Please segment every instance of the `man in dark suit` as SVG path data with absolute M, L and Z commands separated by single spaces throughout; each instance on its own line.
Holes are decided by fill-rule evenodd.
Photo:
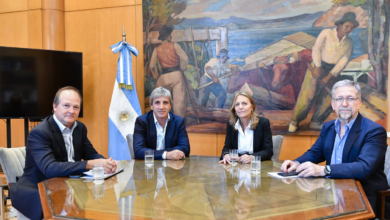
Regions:
M 190 152 L 190 146 L 183 118 L 169 112 L 172 106 L 172 100 L 170 92 L 164 88 L 160 87 L 155 89 L 154 89 L 150 96 L 150 104 L 152 111 L 140 116 L 136 119 L 133 138 L 133 142 L 135 157 L 137 159 L 144 159 L 145 150 L 150 149 L 154 149 L 154 158 L 159 160 L 164 159 L 169 159 L 178 160 L 189 156 Z
M 282 171 L 287 172 L 295 170 L 300 172 L 299 177 L 320 176 L 326 176 L 330 178 L 341 178 L 356 179 L 360 181 L 367 197 L 373 209 L 376 210 L 377 195 L 377 191 L 384 190 L 389 188 L 386 177 L 384 173 L 384 163 L 387 146 L 387 136 L 386 131 L 383 127 L 359 114 L 359 109 L 361 105 L 361 92 L 358 84 L 348 80 L 344 80 L 336 83 L 332 89 L 332 107 L 338 115 L 338 119 L 328 122 L 324 124 L 319 137 L 315 143 L 305 154 L 293 161 L 287 160 L 281 166 Z M 326 160 L 326 166 L 316 165 Z M 386 210 L 390 210 L 388 201 L 386 205 Z M 388 216 L 390 213 L 386 213 L 386 219 Z
M 53 102 L 53 108 L 54 114 L 46 118 L 38 125 L 32 129 L 28 137 L 26 148 L 26 158 L 23 176 L 15 183 L 10 185 L 10 190 L 12 205 L 21 213 L 26 217 L 33 220 L 42 218 L 42 208 L 37 185 L 38 183 L 50 178 L 59 177 L 66 177 L 70 175 L 79 174 L 92 168 L 96 164 L 103 164 L 106 173 L 115 172 L 117 163 L 111 159 L 106 159 L 101 155 L 97 153 L 88 139 L 86 126 L 77 120 L 81 106 L 81 95 L 77 89 L 73 87 L 64 87 L 59 90 L 56 95 Z

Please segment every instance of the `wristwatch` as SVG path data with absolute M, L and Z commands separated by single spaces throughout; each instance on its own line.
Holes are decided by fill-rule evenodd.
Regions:
M 325 174 L 325 176 L 327 176 L 331 175 L 331 170 L 329 165 L 326 165 L 324 170 Z

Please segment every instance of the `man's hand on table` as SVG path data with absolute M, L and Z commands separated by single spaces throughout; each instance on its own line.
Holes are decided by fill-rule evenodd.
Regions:
M 174 151 L 170 151 L 166 153 L 166 159 L 173 160 L 177 160 L 184 159 L 185 157 L 185 156 L 184 152 L 183 152 L 179 150 L 172 150 Z
M 325 176 L 325 171 L 324 173 L 325 166 L 322 166 L 315 164 L 311 162 L 306 162 L 299 165 L 296 170 L 298 172 L 300 172 L 298 176 L 301 177 L 312 177 L 310 176 L 316 177 L 321 176 Z
M 316 177 L 321 176 L 325 176 L 325 171 L 324 173 L 325 166 L 321 166 L 313 163 L 311 162 L 307 162 L 300 164 L 298 162 L 289 160 L 287 160 L 282 164 L 281 169 L 283 172 L 290 172 L 295 171 L 300 172 L 298 176 L 301 177 L 309 177 L 313 176 Z
M 107 173 L 112 173 L 116 171 L 117 167 L 117 162 L 110 157 L 109 159 L 100 159 L 88 160 L 87 163 L 86 169 L 89 170 L 91 170 L 92 169 L 94 165 L 101 164 L 102 164 L 104 168 L 104 172 Z
M 284 162 L 281 167 L 281 170 L 284 172 L 291 172 L 295 170 L 296 170 L 299 165 L 299 163 L 295 161 L 287 160 L 285 161 Z

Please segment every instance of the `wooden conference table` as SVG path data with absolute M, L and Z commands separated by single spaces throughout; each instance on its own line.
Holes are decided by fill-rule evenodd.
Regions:
M 280 179 L 269 177 L 266 172 L 278 172 L 282 161 L 268 161 L 262 162 L 261 173 L 255 174 L 250 172 L 250 165 L 240 164 L 236 166 L 218 165 L 218 157 L 192 156 L 180 161 L 155 161 L 152 169 L 146 169 L 143 161 L 120 161 L 118 166 L 124 168 L 123 172 L 106 180 L 103 185 L 95 185 L 91 182 L 85 182 L 81 179 L 55 178 L 39 183 L 39 190 L 45 219 L 67 219 L 71 218 L 80 219 L 175 219 L 321 219 L 325 218 L 344 219 L 365 219 L 375 217 L 359 182 L 350 179 L 340 180 L 321 178 L 302 178 Z

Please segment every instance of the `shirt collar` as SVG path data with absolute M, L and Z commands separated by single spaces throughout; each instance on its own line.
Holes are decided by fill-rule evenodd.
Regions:
M 346 127 L 347 126 L 349 130 L 351 129 L 354 123 L 355 122 L 358 115 L 358 114 L 348 123 L 347 123 Z M 337 130 L 340 128 L 340 122 L 339 118 L 337 118 L 334 123 Z
M 340 40 L 338 39 L 337 26 L 334 30 L 335 35 L 337 40 Z M 344 39 L 348 36 L 343 36 L 343 38 L 339 41 L 339 45 Z
M 60 128 L 61 132 L 63 132 L 67 127 L 63 124 L 56 118 L 55 114 L 53 114 L 53 117 L 55 121 L 59 128 Z M 71 128 L 70 130 L 73 130 L 77 125 L 77 121 L 75 121 L 75 122 Z
M 240 127 L 241 129 L 240 120 L 241 119 L 238 119 L 235 125 L 235 129 L 238 130 L 239 130 Z M 251 120 L 250 120 L 248 125 L 245 129 L 249 128 L 250 129 L 251 124 Z
M 155 116 L 154 111 L 153 114 L 155 125 L 159 124 L 158 123 L 157 118 Z M 170 115 L 168 112 L 168 117 L 166 123 L 170 120 Z

